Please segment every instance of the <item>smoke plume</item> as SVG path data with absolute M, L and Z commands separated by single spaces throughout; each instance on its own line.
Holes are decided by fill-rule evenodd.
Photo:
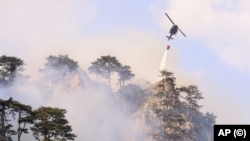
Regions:
M 13 99 L 25 104 L 30 105 L 35 109 L 41 106 L 47 106 L 63 108 L 67 110 L 66 117 L 72 127 L 73 131 L 77 136 L 76 141 L 123 141 L 128 140 L 133 141 L 142 140 L 143 134 L 136 126 L 136 120 L 130 115 L 124 114 L 121 101 L 110 89 L 109 87 L 99 82 L 90 79 L 87 73 L 80 69 L 70 72 L 64 69 L 56 70 L 57 71 L 48 69 L 43 69 L 41 78 L 31 82 L 28 77 L 16 78 L 15 83 L 9 88 L 1 88 L 0 98 L 6 99 L 11 96 Z M 24 140 L 34 140 L 31 132 L 27 135 L 23 135 L 21 139 Z

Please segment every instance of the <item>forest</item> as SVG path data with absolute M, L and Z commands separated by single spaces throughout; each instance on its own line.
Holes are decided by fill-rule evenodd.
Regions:
M 101 56 L 95 60 L 89 65 L 88 70 L 83 70 L 75 60 L 71 59 L 68 55 L 48 56 L 42 69 L 38 70 L 41 75 L 38 82 L 33 82 L 34 88 L 41 93 L 41 98 L 45 101 L 49 99 L 55 95 L 59 97 L 57 101 L 62 101 L 62 105 L 73 106 L 73 108 L 66 109 L 62 107 L 43 105 L 35 106 L 31 103 L 27 103 L 28 97 L 23 97 L 18 94 L 19 86 L 24 86 L 30 84 L 29 77 L 22 73 L 25 68 L 25 63 L 21 58 L 4 55 L 0 57 L 0 88 L 5 98 L 0 97 L 0 141 L 22 141 L 26 140 L 51 141 L 82 140 L 125 141 L 213 141 L 213 126 L 216 121 L 216 116 L 211 112 L 202 112 L 199 102 L 204 99 L 197 85 L 179 86 L 176 85 L 176 79 L 173 72 L 165 71 L 161 71 L 161 80 L 154 83 L 146 82 L 143 84 L 130 83 L 132 79 L 136 76 L 129 65 L 123 65 L 115 56 Z M 71 96 L 76 98 L 80 101 L 76 107 L 73 102 L 67 103 Z M 83 124 L 80 128 L 72 126 L 72 122 L 79 124 Z M 77 112 L 72 112 L 75 107 Z M 72 116 L 67 115 L 70 112 Z

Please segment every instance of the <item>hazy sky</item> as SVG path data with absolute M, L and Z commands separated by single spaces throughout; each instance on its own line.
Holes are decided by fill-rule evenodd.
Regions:
M 103 1 L 97 0 L 24 0 L 11 0 L 6 1 L 0 1 L 0 51 L 1 55 L 17 56 L 25 61 L 25 73 L 35 78 L 37 77 L 37 70 L 43 67 L 46 56 L 51 55 L 68 54 L 69 57 L 75 59 L 83 69 L 87 71 L 90 63 L 102 55 L 111 55 L 116 57 L 123 65 L 130 65 L 137 79 L 145 79 L 152 82 L 157 81 L 160 62 L 165 50 L 165 46 L 171 45 L 168 58 L 168 70 L 173 72 L 176 76 L 178 85 L 188 85 L 193 84 L 198 85 L 205 98 L 202 102 L 204 106 L 203 110 L 211 112 L 218 116 L 217 123 L 234 124 L 250 124 L 250 114 L 248 110 L 250 103 L 249 91 L 250 85 L 250 40 L 248 39 L 250 36 L 250 2 L 247 0 L 170 0 L 107 0 Z M 163 12 L 168 13 L 174 21 L 188 37 L 184 38 L 180 33 L 175 36 L 173 41 L 168 41 L 165 37 L 168 33 L 172 25 Z

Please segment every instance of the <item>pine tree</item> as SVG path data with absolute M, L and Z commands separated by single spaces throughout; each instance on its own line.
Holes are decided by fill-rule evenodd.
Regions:
M 116 72 L 118 71 L 121 66 L 121 63 L 115 58 L 117 57 L 113 57 L 109 55 L 107 56 L 101 56 L 101 58 L 99 58 L 95 61 L 91 63 L 92 65 L 87 69 L 91 72 L 89 73 L 93 73 L 97 75 L 97 76 L 99 75 L 103 77 L 104 78 L 108 79 L 108 83 L 110 88 L 111 86 L 111 75 Z
M 33 120 L 34 124 L 31 128 L 34 137 L 39 141 L 42 136 L 44 141 L 61 140 L 74 140 L 76 136 L 76 135 L 72 133 L 72 129 L 70 125 L 68 125 L 68 122 L 66 118 L 65 120 L 65 116 L 66 110 L 64 109 L 55 108 L 49 107 L 41 107 L 35 110 L 34 111 L 34 115 Z
M 4 100 L 0 99 L 0 134 L 1 138 L 6 138 L 6 137 L 10 138 L 11 136 L 16 134 L 16 132 L 11 129 L 12 125 L 8 123 L 10 120 L 9 116 L 14 114 L 13 110 L 11 108 L 12 102 L 13 100 L 11 96 L 8 100 Z
M 132 79 L 135 75 L 134 75 L 130 69 L 131 69 L 131 67 L 126 65 L 125 66 L 121 66 L 118 70 L 119 81 L 120 83 L 120 87 L 123 87 L 125 85 L 125 81 Z
M 156 84 L 154 88 L 154 92 L 148 101 L 150 109 L 152 110 L 155 116 L 147 115 L 147 119 L 151 120 L 151 125 L 154 130 L 150 130 L 150 133 L 156 141 L 178 141 L 182 140 L 189 141 L 198 141 L 201 137 L 204 140 L 209 140 L 208 133 L 210 136 L 211 130 L 211 123 L 215 123 L 215 117 L 208 114 L 204 115 L 203 113 L 199 111 L 201 106 L 198 104 L 199 100 L 203 99 L 202 95 L 199 91 L 197 86 L 191 85 L 187 87 L 183 87 L 177 88 L 175 82 L 175 78 L 171 72 L 163 71 L 161 73 L 162 79 Z
M 8 86 L 6 85 L 9 84 L 13 82 L 15 77 L 16 77 L 17 73 L 22 70 L 22 67 L 24 63 L 22 62 L 24 61 L 16 57 L 8 56 L 3 55 L 3 56 L 0 57 L 0 85 L 4 86 Z
M 27 134 L 29 133 L 28 131 L 27 124 L 32 124 L 33 122 L 32 111 L 32 107 L 28 105 L 23 104 L 17 101 L 13 101 L 11 107 L 17 116 L 18 127 L 16 132 L 17 134 L 18 141 L 22 140 L 21 139 L 22 134 L 25 133 L 23 134 Z

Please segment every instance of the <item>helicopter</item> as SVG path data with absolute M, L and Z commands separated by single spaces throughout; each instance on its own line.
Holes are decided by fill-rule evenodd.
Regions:
M 173 39 L 172 36 L 176 34 L 178 30 L 181 32 L 184 37 L 186 37 L 186 36 L 183 31 L 179 30 L 181 29 L 179 28 L 178 27 L 172 20 L 166 12 L 165 14 L 171 22 L 173 25 L 170 30 L 169 33 L 171 34 L 169 36 L 165 36 L 169 39 L 167 40 Z

